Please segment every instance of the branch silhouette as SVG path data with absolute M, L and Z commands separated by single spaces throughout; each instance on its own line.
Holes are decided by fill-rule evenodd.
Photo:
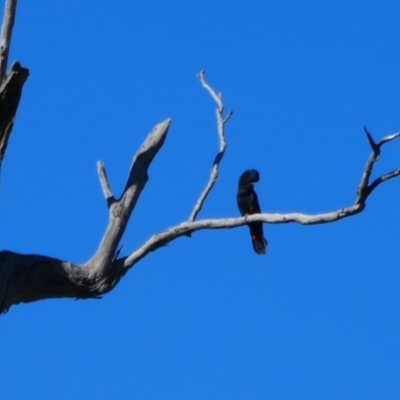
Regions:
M 171 125 L 171 119 L 167 119 L 156 125 L 146 138 L 134 157 L 129 171 L 125 186 L 120 197 L 116 198 L 112 192 L 103 163 L 98 161 L 97 170 L 102 191 L 106 201 L 109 217 L 108 223 L 95 254 L 85 263 L 81 265 L 41 255 L 25 255 L 4 250 L 0 252 L 0 314 L 7 312 L 12 305 L 53 298 L 97 299 L 112 290 L 126 273 L 131 268 L 150 253 L 183 236 L 189 236 L 200 230 L 213 229 L 232 229 L 257 221 L 269 224 L 281 224 L 294 223 L 309 225 L 332 223 L 358 214 L 365 209 L 367 199 L 379 185 L 400 175 L 400 167 L 371 180 L 373 169 L 382 152 L 382 147 L 400 136 L 400 131 L 384 137 L 376 143 L 371 134 L 365 129 L 366 136 L 372 151 L 365 165 L 358 188 L 354 204 L 327 213 L 310 215 L 300 213 L 274 214 L 258 214 L 236 218 L 206 219 L 196 220 L 207 198 L 218 178 L 218 170 L 226 149 L 225 125 L 232 115 L 231 111 L 224 117 L 224 106 L 221 94 L 217 94 L 206 81 L 204 70 L 197 75 L 201 85 L 216 103 L 217 132 L 219 141 L 219 149 L 213 163 L 208 181 L 194 205 L 188 220 L 153 235 L 127 257 L 120 257 L 120 242 L 129 222 L 130 217 L 148 180 L 148 170 L 152 162 L 164 144 Z M 2 28 L 0 53 L 0 165 L 3 160 L 24 84 L 30 72 L 15 61 L 7 75 L 6 71 L 13 23 L 15 16 L 16 1 L 7 0 Z

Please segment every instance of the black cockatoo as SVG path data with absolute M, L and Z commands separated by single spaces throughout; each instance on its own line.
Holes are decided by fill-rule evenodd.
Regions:
M 260 178 L 258 170 L 251 169 L 244 172 L 239 179 L 238 190 L 236 198 L 239 210 L 242 216 L 254 214 L 261 212 L 256 192 L 254 190 L 254 183 L 258 182 Z M 265 254 L 267 250 L 267 242 L 263 234 L 263 222 L 253 222 L 248 224 L 250 232 L 252 243 L 254 250 L 258 255 Z

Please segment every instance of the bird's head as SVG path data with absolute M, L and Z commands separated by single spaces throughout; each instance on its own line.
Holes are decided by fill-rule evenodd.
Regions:
M 258 171 L 254 169 L 250 169 L 252 170 L 247 170 L 240 176 L 239 181 L 239 187 L 245 187 L 254 186 L 252 185 L 260 180 L 260 175 Z

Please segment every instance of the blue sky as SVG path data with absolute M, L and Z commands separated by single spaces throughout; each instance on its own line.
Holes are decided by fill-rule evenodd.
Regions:
M 120 194 L 133 155 L 154 125 L 169 117 L 173 118 L 168 138 L 149 170 L 150 177 L 122 241 L 127 255 L 154 233 L 186 220 L 206 181 L 218 147 L 213 102 L 195 77 L 204 68 L 208 82 L 223 94 L 226 108 L 235 112 L 226 129 L 228 146 L 217 183 L 199 217 L 218 218 L 238 216 L 235 200 L 238 176 L 247 168 L 258 168 L 262 178 L 256 188 L 263 211 L 320 213 L 351 205 L 370 150 L 363 132 L 364 123 L 376 139 L 399 130 L 400 47 L 398 37 L 399 3 L 394 1 L 217 1 L 119 1 L 41 1 L 19 1 L 11 57 L 31 69 L 1 173 L 0 219 L 2 249 L 52 256 L 80 263 L 92 257 L 107 223 L 107 210 L 96 175 L 96 160 L 104 160 L 114 194 Z M 28 399 L 392 399 L 400 397 L 400 303 L 398 178 L 383 185 L 369 198 L 366 210 L 358 216 L 332 224 L 311 227 L 265 225 L 270 250 L 264 258 L 254 255 L 246 228 L 198 232 L 190 238 L 182 238 L 143 259 L 102 301 L 52 300 L 17 306 L 0 318 L 2 395 L 7 400 Z M 374 176 L 400 167 L 400 141 L 384 148 Z

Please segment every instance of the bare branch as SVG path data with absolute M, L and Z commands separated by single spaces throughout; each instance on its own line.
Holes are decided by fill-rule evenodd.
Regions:
M 225 118 L 226 119 L 222 119 L 224 120 L 222 121 L 224 125 L 225 125 L 233 114 L 233 113 L 232 109 Z
M 157 125 L 147 137 L 134 158 L 129 173 L 126 186 L 120 199 L 113 201 L 109 208 L 109 222 L 103 238 L 95 255 L 85 265 L 79 265 L 69 262 L 37 255 L 22 255 L 6 251 L 0 252 L 0 314 L 7 311 L 12 305 L 50 298 L 96 298 L 112 290 L 127 271 L 120 268 L 120 264 L 117 259 L 121 248 L 118 249 L 119 242 L 125 230 L 134 207 L 148 179 L 147 171 L 153 159 L 162 146 L 166 137 L 171 120 L 168 119 Z M 108 186 L 103 164 L 99 162 L 98 169 L 104 194 L 112 196 Z
M 189 221 L 194 221 L 201 210 L 205 200 L 212 189 L 218 178 L 218 168 L 226 149 L 225 132 L 225 125 L 232 115 L 232 111 L 229 112 L 227 116 L 223 118 L 224 105 L 223 103 L 221 94 L 217 95 L 213 89 L 206 83 L 204 76 L 205 72 L 203 70 L 197 75 L 203 87 L 207 90 L 218 106 L 216 110 L 217 126 L 219 142 L 219 151 L 214 160 L 208 183 L 200 195 L 189 217 Z
M 382 145 L 399 137 L 400 137 L 400 132 L 397 132 L 397 133 L 390 135 L 387 136 L 381 139 L 379 143 L 379 146 L 383 146 Z
M 180 237 L 189 235 L 199 230 L 234 228 L 258 221 L 270 224 L 298 223 L 304 225 L 312 225 L 330 223 L 358 214 L 364 210 L 368 196 L 379 184 L 400 175 L 400 168 L 380 177 L 368 186 L 362 198 L 358 197 L 352 206 L 321 214 L 309 215 L 300 213 L 278 214 L 258 214 L 237 218 L 188 221 L 172 227 L 152 236 L 140 247 L 127 257 L 118 258 L 120 250 L 117 246 L 125 229 L 134 206 L 147 180 L 147 171 L 151 162 L 163 144 L 171 121 L 167 120 L 156 126 L 146 139 L 133 160 L 124 191 L 120 199 L 110 206 L 110 220 L 102 241 L 96 254 L 85 265 L 77 265 L 66 261 L 35 255 L 21 255 L 6 251 L 0 252 L 0 313 L 7 311 L 12 305 L 24 302 L 29 302 L 49 298 L 97 298 L 113 289 L 130 268 L 151 252 L 154 251 Z M 400 134 L 394 134 L 383 138 L 377 145 L 378 147 L 400 136 Z M 101 179 L 106 179 L 104 170 L 99 166 Z M 103 191 L 108 194 L 108 183 L 104 184 Z M 374 161 L 365 168 L 372 170 Z
M 89 262 L 94 265 L 100 270 L 109 268 L 115 256 L 119 242 L 126 228 L 133 209 L 148 179 L 147 171 L 152 161 L 162 146 L 166 137 L 170 124 L 171 120 L 167 119 L 154 127 L 136 154 L 131 165 L 126 185 L 122 195 L 120 199 L 116 200 L 110 205 L 109 212 L 109 222 L 96 254 L 93 257 Z
M 250 222 L 262 222 L 271 224 L 298 223 L 302 225 L 312 225 L 330 223 L 355 215 L 363 211 L 366 205 L 366 200 L 373 190 L 380 184 L 388 180 L 396 177 L 400 175 L 400 168 L 378 178 L 370 185 L 368 185 L 374 164 L 377 160 L 380 153 L 380 148 L 383 144 L 400 137 L 400 132 L 383 138 L 376 144 L 369 132 L 365 130 L 372 150 L 372 154 L 369 158 L 365 167 L 358 191 L 358 196 L 354 205 L 331 212 L 322 214 L 312 215 L 308 215 L 299 213 L 281 214 L 257 214 L 238 218 L 205 220 L 195 221 L 191 220 L 154 235 L 128 257 L 120 259 L 119 261 L 124 269 L 129 269 L 136 263 L 150 252 L 155 250 L 182 236 L 189 236 L 195 231 L 207 229 L 216 229 L 233 228 L 247 224 Z
M 138 262 L 150 252 L 154 251 L 163 246 L 180 237 L 190 235 L 196 231 L 208 229 L 225 229 L 234 228 L 248 224 L 250 222 L 256 222 L 260 221 L 266 223 L 275 224 L 298 223 L 302 225 L 313 225 L 334 222 L 339 220 L 359 213 L 363 210 L 364 206 L 358 204 L 329 213 L 313 215 L 308 215 L 299 213 L 281 214 L 258 214 L 237 218 L 200 220 L 192 222 L 188 221 L 176 226 L 169 228 L 164 231 L 154 235 L 128 257 L 118 260 L 123 264 L 122 267 L 128 269 Z
M 230 111 L 224 119 L 224 106 L 221 94 L 217 94 L 205 81 L 203 71 L 198 76 L 202 85 L 217 104 L 216 114 L 219 143 L 219 151 L 215 158 L 211 171 L 209 180 L 196 203 L 188 221 L 172 227 L 152 236 L 141 246 L 127 257 L 118 258 L 121 250 L 118 246 L 126 228 L 133 210 L 147 182 L 149 166 L 165 141 L 172 120 L 168 119 L 157 125 L 147 137 L 133 159 L 122 195 L 118 200 L 112 194 L 103 163 L 98 161 L 97 167 L 100 183 L 109 208 L 109 221 L 103 237 L 95 254 L 87 263 L 80 265 L 48 257 L 33 255 L 23 255 L 5 251 L 0 251 L 0 314 L 7 311 L 12 305 L 50 298 L 97 298 L 113 289 L 130 268 L 148 254 L 180 237 L 189 235 L 197 231 L 207 229 L 223 229 L 234 228 L 258 221 L 271 224 L 298 223 L 304 225 L 312 225 L 330 223 L 358 214 L 365 209 L 367 199 L 374 189 L 384 182 L 400 175 L 400 168 L 381 176 L 370 183 L 373 168 L 380 155 L 382 145 L 400 137 L 400 132 L 384 137 L 377 144 L 369 132 L 365 130 L 372 152 L 365 166 L 359 186 L 356 200 L 353 205 L 323 214 L 309 215 L 300 213 L 278 214 L 256 214 L 239 218 L 195 220 L 218 177 L 218 169 L 226 148 L 225 133 L 225 126 L 232 114 Z M 0 85 L 0 166 L 4 155 L 20 98 L 23 85 L 30 72 L 15 62 L 7 75 L 3 74 L 3 80 Z M 9 42 L 8 38 L 7 47 L 0 47 L 0 56 L 1 68 L 6 68 Z M 2 40 L 5 35 L 5 23 L 3 23 Z M 17 3 L 6 0 L 8 5 Z M 10 25 L 9 38 L 12 36 Z
M 357 203 L 360 204 L 365 203 L 366 199 L 369 195 L 378 185 L 384 181 L 396 176 L 395 171 L 387 175 L 381 177 L 377 179 L 369 186 L 369 182 L 373 169 L 375 162 L 378 161 L 381 150 L 381 146 L 399 137 L 400 137 L 400 132 L 395 133 L 382 138 L 377 144 L 375 142 L 370 134 L 364 126 L 365 133 L 366 131 L 367 138 L 372 150 L 372 152 L 368 160 L 364 169 L 362 178 L 357 191 Z M 391 175 L 388 177 L 386 176 Z
M 6 0 L 3 19 L 1 31 L 0 46 L 0 83 L 5 79 L 8 61 L 9 52 L 11 43 L 12 31 L 15 19 L 17 0 Z
M 109 183 L 107 177 L 105 169 L 105 167 L 102 161 L 98 161 L 97 166 L 97 170 L 103 194 L 107 202 L 108 207 L 110 207 L 115 201 L 115 199 L 110 189 Z
M 379 150 L 379 145 L 376 144 L 371 135 L 368 131 L 366 127 L 367 126 L 364 126 L 364 130 L 366 134 L 367 138 L 371 148 L 372 149 L 374 153 L 379 154 L 380 148 Z
M 22 91 L 23 86 L 29 75 L 28 69 L 23 67 L 16 61 L 11 67 L 10 72 L 6 75 L 13 26 L 16 12 L 17 0 L 6 0 L 5 5 L 2 25 L 1 29 L 0 46 L 0 168 L 3 161 L 8 142 L 13 126 Z
M 39 300 L 54 298 L 77 298 L 81 299 L 96 298 L 100 295 L 109 292 L 119 281 L 120 275 L 116 274 L 114 269 L 109 269 L 108 274 L 98 275 L 95 265 L 79 265 L 49 257 L 37 255 L 24 255 L 6 251 L 0 251 L 0 314 L 7 312 L 10 307 L 22 303 L 27 303 Z
M 362 178 L 357 191 L 357 202 L 361 204 L 365 201 L 365 199 L 368 194 L 368 186 L 374 163 L 376 162 L 379 156 L 380 152 L 380 146 L 375 143 L 371 135 L 367 130 L 364 125 L 364 130 L 366 134 L 369 143 L 372 150 L 372 152 L 368 160 L 364 169 Z
M 400 168 L 397 168 L 399 169 L 393 171 L 378 178 L 373 181 L 371 185 L 369 185 L 368 190 L 368 195 L 370 195 L 374 189 L 382 183 L 388 180 L 396 177 L 400 175 Z
M 8 140 L 12 130 L 17 110 L 21 96 L 23 86 L 29 75 L 28 69 L 23 67 L 16 61 L 11 67 L 10 71 L 0 85 L 0 167 L 3 160 L 7 146 Z
M 224 108 L 222 103 L 221 94 L 217 95 L 213 89 L 207 84 L 204 78 L 205 72 L 206 71 L 201 71 L 197 76 L 200 81 L 202 85 L 209 93 L 217 104 L 219 109 L 221 109 L 221 111 L 222 113 Z

